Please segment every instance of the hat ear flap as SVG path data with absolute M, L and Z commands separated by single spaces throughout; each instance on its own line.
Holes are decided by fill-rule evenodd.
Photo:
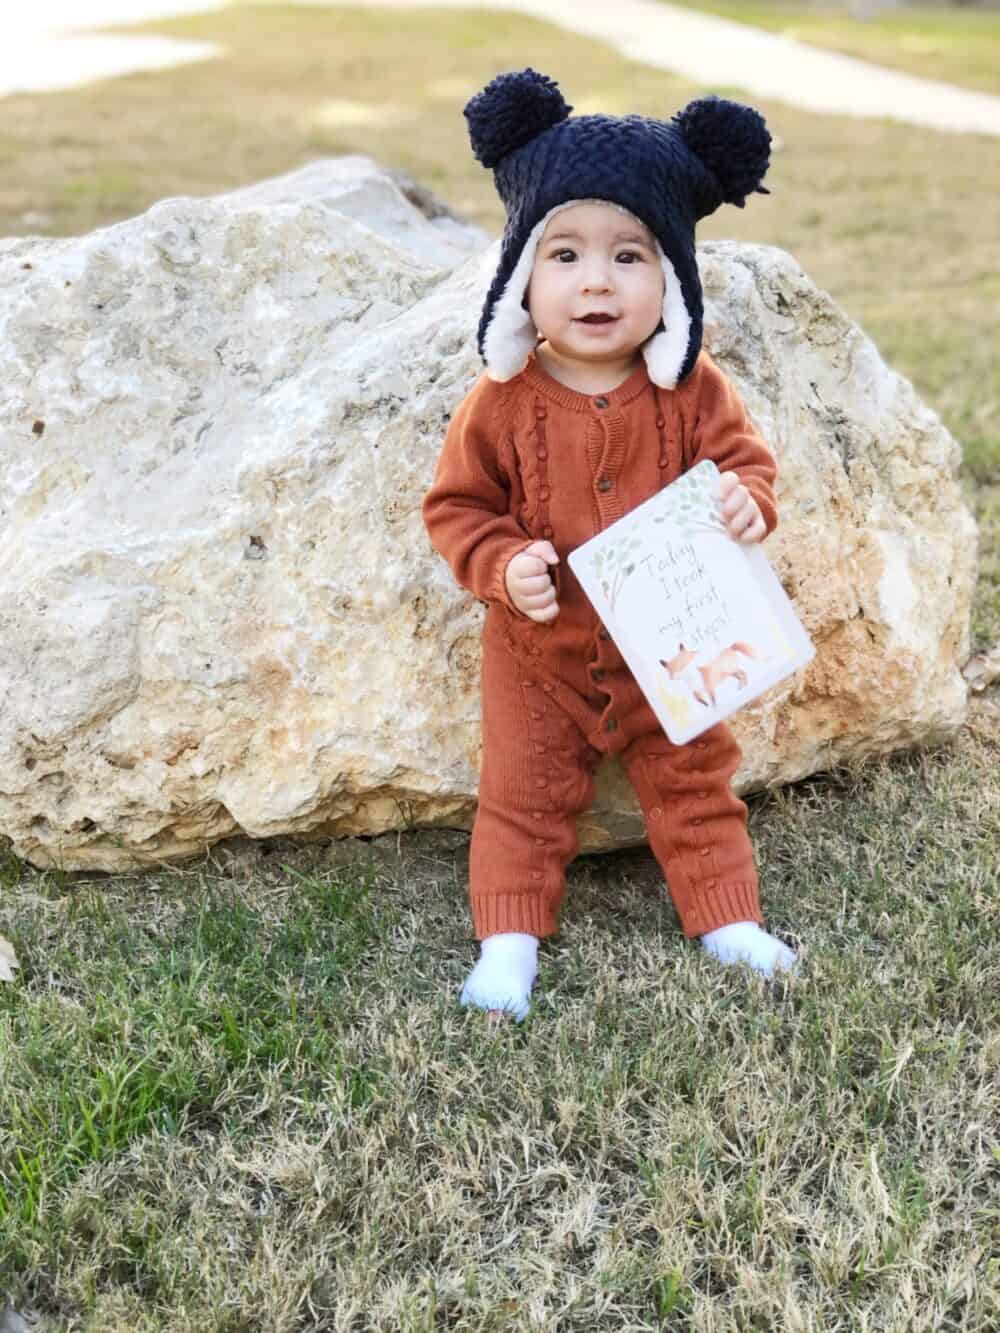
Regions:
M 474 156 L 487 168 L 494 168 L 502 158 L 569 116 L 572 109 L 565 101 L 555 81 L 527 67 L 524 71 L 499 75 L 469 101 L 464 109 Z
M 755 192 L 766 194 L 771 193 L 760 184 L 769 166 L 771 136 L 762 115 L 753 108 L 712 95 L 694 100 L 672 118 L 688 147 L 717 180 L 722 192 L 721 201 L 744 208 L 746 196 Z

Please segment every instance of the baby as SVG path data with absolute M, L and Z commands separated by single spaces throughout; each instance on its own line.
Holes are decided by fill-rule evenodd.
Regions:
M 486 298 L 477 341 L 486 369 L 454 413 L 422 512 L 432 544 L 447 559 L 458 582 L 486 603 L 482 667 L 483 757 L 470 853 L 470 900 L 481 956 L 462 989 L 461 1003 L 524 1019 L 537 969 L 538 939 L 556 933 L 567 865 L 577 851 L 576 818 L 593 802 L 595 769 L 603 755 L 619 756 L 641 804 L 651 849 L 662 867 L 685 934 L 724 963 L 744 961 L 765 975 L 792 968 L 797 956 L 764 928 L 745 806 L 729 786 L 742 754 L 729 729 L 720 723 L 683 747 L 671 744 L 563 557 L 706 457 L 720 469 L 722 514 L 729 534 L 739 542 L 759 542 L 775 528 L 774 461 L 725 376 L 701 347 L 702 299 L 695 254 L 694 223 L 726 201 L 742 207 L 768 170 L 770 134 L 754 109 L 713 97 L 696 100 L 669 122 L 637 117 L 573 117 L 554 82 L 530 69 L 497 77 L 465 107 L 474 154 L 493 173 L 508 214 L 499 266 Z

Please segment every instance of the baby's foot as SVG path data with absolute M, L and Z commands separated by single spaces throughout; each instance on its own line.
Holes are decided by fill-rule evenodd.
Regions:
M 753 922 L 737 922 L 718 928 L 701 936 L 701 942 L 706 951 L 724 963 L 748 962 L 756 970 L 770 977 L 777 971 L 797 971 L 797 955 L 780 941 Z
M 538 939 L 534 935 L 511 932 L 488 937 L 482 941 L 480 959 L 466 981 L 459 1002 L 464 1006 L 470 1004 L 489 1011 L 491 1023 L 496 1023 L 508 1012 L 522 1022 L 530 1010 L 529 997 L 537 972 L 537 957 Z

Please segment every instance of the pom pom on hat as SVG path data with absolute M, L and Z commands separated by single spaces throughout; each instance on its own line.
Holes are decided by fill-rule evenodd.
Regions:
M 493 168 L 505 156 L 568 117 L 572 109 L 565 101 L 555 81 L 528 67 L 523 71 L 498 75 L 479 93 L 468 102 L 464 109 L 474 156 L 487 168 Z
M 760 185 L 769 165 L 771 137 L 763 117 L 754 108 L 713 96 L 694 100 L 672 118 L 689 148 L 717 179 L 722 191 L 722 201 L 744 208 L 746 196 L 754 192 L 769 194 L 768 190 Z

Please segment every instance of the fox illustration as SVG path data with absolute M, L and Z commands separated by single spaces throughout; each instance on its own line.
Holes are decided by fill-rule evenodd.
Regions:
M 741 663 L 739 655 L 760 660 L 763 656 L 750 643 L 738 641 L 731 644 L 706 663 L 692 666 L 697 651 L 686 648 L 681 642 L 677 654 L 668 660 L 660 659 L 660 663 L 668 672 L 671 679 L 681 679 L 690 689 L 696 700 L 705 706 L 716 705 L 716 691 L 721 682 L 733 676 L 741 689 L 748 684 L 748 676 Z M 700 684 L 694 673 L 701 677 Z

